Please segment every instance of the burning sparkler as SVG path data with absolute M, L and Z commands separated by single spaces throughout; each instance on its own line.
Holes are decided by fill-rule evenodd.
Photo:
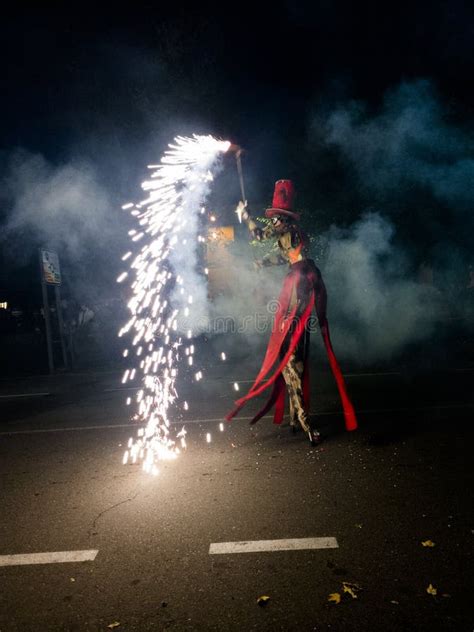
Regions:
M 125 351 L 123 357 L 136 358 L 136 365 L 126 369 L 122 379 L 123 384 L 139 378 L 142 383 L 135 399 L 136 411 L 133 418 L 141 424 L 136 438 L 130 438 L 122 462 L 142 462 L 145 472 L 158 474 L 156 462 L 161 459 L 173 459 L 186 444 L 184 427 L 173 439 L 171 435 L 168 414 L 169 406 L 177 402 L 178 394 L 175 386 L 183 338 L 179 332 L 179 316 L 188 317 L 193 304 L 193 296 L 185 278 L 180 276 L 179 253 L 191 247 L 187 243 L 194 226 L 196 234 L 191 236 L 199 243 L 197 216 L 203 212 L 203 205 L 219 161 L 219 156 L 230 148 L 230 143 L 207 136 L 192 137 L 178 137 L 165 153 L 159 165 L 150 166 L 153 171 L 151 178 L 142 184 L 142 188 L 150 194 L 141 203 L 124 205 L 137 220 L 137 227 L 129 232 L 132 244 L 145 242 L 132 259 L 129 273 L 123 272 L 116 281 L 123 282 L 130 272 L 134 278 L 131 287 L 133 294 L 128 304 L 131 316 L 128 322 L 119 332 L 119 336 L 130 335 L 134 349 Z M 188 342 L 184 353 L 188 365 L 193 366 L 194 346 Z M 192 330 L 188 329 L 184 337 L 189 341 L 194 337 Z M 203 376 L 202 371 L 196 371 L 194 380 L 199 381 Z M 123 255 L 123 262 L 132 256 L 132 250 Z M 188 404 L 184 402 L 183 409 L 188 410 Z

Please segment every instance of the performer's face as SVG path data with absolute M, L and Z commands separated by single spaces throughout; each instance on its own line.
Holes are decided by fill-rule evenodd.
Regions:
M 281 216 L 275 216 L 271 218 L 272 225 L 277 232 L 280 232 L 284 230 L 286 226 L 286 224 L 284 220 Z

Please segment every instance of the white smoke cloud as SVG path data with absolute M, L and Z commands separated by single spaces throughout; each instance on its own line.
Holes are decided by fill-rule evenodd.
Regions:
M 387 360 L 405 348 L 408 344 L 424 340 L 432 334 L 437 322 L 443 313 L 440 293 L 432 287 L 418 283 L 410 274 L 406 258 L 393 244 L 394 226 L 380 214 L 372 213 L 365 216 L 346 229 L 332 227 L 326 236 L 328 243 L 327 258 L 323 268 L 323 276 L 329 293 L 328 314 L 335 345 L 341 357 L 346 357 L 364 362 L 375 360 Z
M 11 244 L 18 243 L 24 251 L 30 245 L 44 244 L 56 248 L 72 260 L 79 260 L 89 252 L 111 243 L 118 233 L 114 211 L 110 195 L 101 184 L 92 166 L 83 162 L 70 162 L 56 167 L 40 154 L 34 154 L 24 150 L 18 150 L 12 154 L 2 182 L 3 195 L 7 211 L 6 220 L 2 228 L 3 235 Z
M 472 207 L 472 183 L 474 179 L 474 158 L 472 133 L 450 122 L 448 114 L 441 104 L 431 83 L 425 79 L 410 83 L 403 83 L 386 94 L 382 107 L 374 114 L 365 103 L 351 102 L 335 110 L 325 121 L 326 141 L 339 149 L 357 175 L 360 187 L 368 193 L 380 195 L 384 199 L 394 195 L 397 199 L 412 192 L 413 186 L 427 188 L 438 202 L 450 205 L 453 211 L 470 211 Z
M 468 267 L 473 255 L 469 240 L 474 227 L 472 184 L 474 177 L 473 129 L 456 121 L 442 102 L 430 80 L 420 80 L 401 84 L 388 91 L 379 107 L 358 101 L 347 101 L 329 112 L 322 106 L 311 121 L 311 138 L 317 141 L 317 146 L 331 149 L 329 156 L 337 165 L 344 189 L 344 200 L 354 200 L 352 215 L 359 214 L 359 219 L 347 228 L 332 227 L 323 237 L 327 243 L 327 256 L 322 258 L 321 267 L 329 291 L 329 314 L 335 345 L 342 357 L 365 361 L 386 360 L 434 334 L 437 326 L 446 326 L 448 317 L 457 310 L 461 315 L 463 300 L 461 296 L 468 282 Z M 433 270 L 434 286 L 419 284 L 417 272 L 422 262 Z M 327 203 L 330 214 L 331 199 Z
M 439 291 L 430 286 L 421 284 L 414 277 L 410 259 L 394 245 L 395 226 L 379 213 L 368 213 L 348 228 L 331 227 L 321 238 L 325 245 L 325 256 L 319 264 L 328 290 L 328 314 L 334 346 L 341 360 L 362 365 L 377 361 L 388 362 L 411 344 L 424 341 L 432 335 L 441 318 L 445 316 L 445 303 Z M 228 259 L 226 274 L 231 289 L 214 299 L 210 305 L 211 333 L 226 335 L 216 337 L 215 351 L 222 349 L 240 360 L 245 359 L 252 365 L 262 354 L 270 335 L 272 307 L 280 292 L 283 278 L 288 271 L 287 266 L 272 267 L 256 272 L 252 265 L 253 249 L 240 240 Z M 314 335 L 315 342 L 320 335 L 317 331 Z

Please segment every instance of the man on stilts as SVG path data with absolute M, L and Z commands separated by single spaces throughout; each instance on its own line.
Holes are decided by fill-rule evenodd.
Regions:
M 293 209 L 294 188 L 291 180 L 278 180 L 275 186 L 272 206 L 264 213 L 272 222 L 262 230 L 251 217 L 244 203 L 240 203 L 237 212 L 246 223 L 252 236 L 257 240 L 276 239 L 276 249 L 264 257 L 257 265 L 263 267 L 274 265 L 289 264 L 289 271 L 283 283 L 272 333 L 261 369 L 249 393 L 236 402 L 236 408 L 226 417 L 229 421 L 238 413 L 247 401 L 273 385 L 273 390 L 267 403 L 251 422 L 255 423 L 275 405 L 274 423 L 280 424 L 283 418 L 285 403 L 285 390 L 288 391 L 290 406 L 290 424 L 294 431 L 299 423 L 313 446 L 321 442 L 321 436 L 318 430 L 312 426 L 309 420 L 309 344 L 310 340 L 309 321 L 314 306 L 330 364 L 341 396 L 347 431 L 358 428 L 354 410 L 346 391 L 344 380 L 331 345 L 326 310 L 327 298 L 325 286 L 320 272 L 313 260 L 309 258 L 306 238 L 298 224 L 300 217 Z M 270 370 L 276 363 L 276 367 L 269 377 Z

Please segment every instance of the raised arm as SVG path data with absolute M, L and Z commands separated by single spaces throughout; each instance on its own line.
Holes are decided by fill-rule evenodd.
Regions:
M 237 207 L 236 212 L 241 219 L 245 222 L 251 234 L 253 239 L 260 241 L 276 237 L 276 233 L 272 226 L 268 225 L 262 229 L 255 221 L 251 216 L 247 208 L 247 204 L 243 202 L 239 202 L 239 204 Z

